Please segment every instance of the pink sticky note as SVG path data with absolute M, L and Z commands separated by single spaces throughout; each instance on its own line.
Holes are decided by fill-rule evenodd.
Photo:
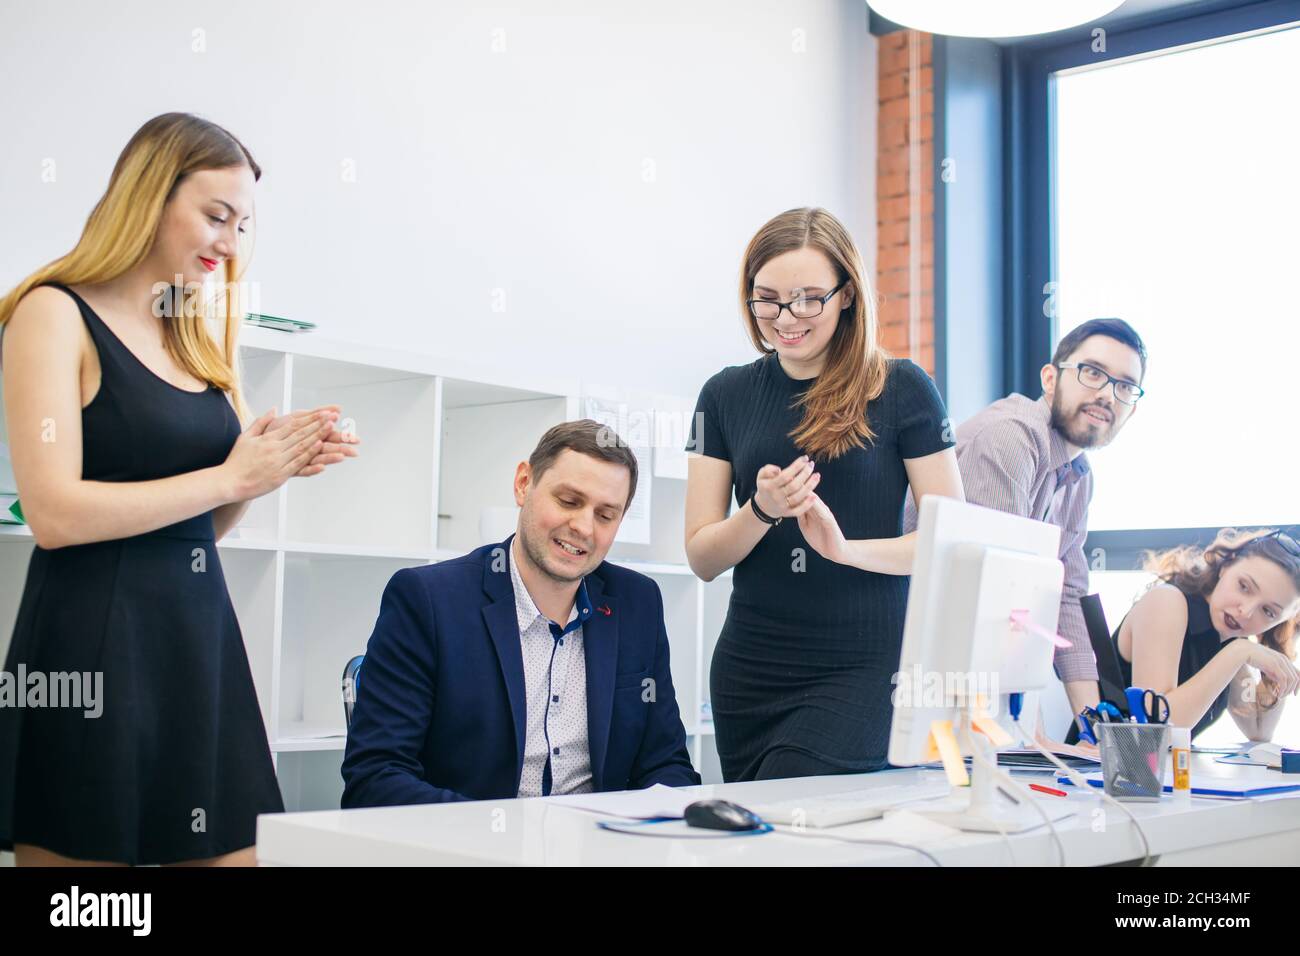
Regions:
M 1033 622 L 1027 609 L 1012 610 L 1010 618 L 1013 627 L 1025 630 L 1048 641 L 1057 647 L 1067 648 L 1072 646 L 1070 642 L 1053 631 L 1045 629 Z

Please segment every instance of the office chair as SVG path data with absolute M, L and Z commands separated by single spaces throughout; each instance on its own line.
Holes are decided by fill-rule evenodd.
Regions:
M 359 681 L 361 666 L 365 655 L 357 655 L 349 660 L 345 666 L 342 677 L 342 694 L 345 713 L 345 728 L 350 729 L 356 696 L 359 686 Z

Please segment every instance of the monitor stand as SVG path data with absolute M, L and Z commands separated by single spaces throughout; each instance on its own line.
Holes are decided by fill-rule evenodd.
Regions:
M 911 812 L 961 830 L 1008 834 L 1045 826 L 1047 820 L 1026 801 L 1033 799 L 1052 822 L 1074 816 L 1078 807 L 1066 799 L 1055 797 L 1032 798 L 1021 793 L 1021 801 L 1013 803 L 998 790 L 998 782 L 992 768 L 979 759 L 973 759 L 970 787 L 953 787 L 953 793 L 947 798 L 908 808 Z M 982 733 L 972 731 L 968 720 L 959 723 L 959 739 L 973 753 L 977 751 L 989 763 L 995 765 L 997 751 Z

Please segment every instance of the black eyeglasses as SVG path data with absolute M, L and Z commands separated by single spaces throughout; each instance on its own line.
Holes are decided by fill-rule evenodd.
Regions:
M 825 303 L 848 284 L 847 280 L 821 297 L 802 296 L 785 303 L 772 299 L 753 299 L 746 301 L 755 319 L 770 321 L 778 319 L 782 309 L 788 308 L 794 317 L 806 319 L 815 318 L 822 313 Z
M 1128 405 L 1134 405 L 1144 395 L 1144 390 L 1135 383 L 1114 377 L 1096 366 L 1086 363 L 1059 363 L 1057 367 L 1063 369 L 1076 369 L 1079 382 L 1092 390 L 1101 390 L 1107 385 L 1113 383 L 1113 392 L 1117 400 Z

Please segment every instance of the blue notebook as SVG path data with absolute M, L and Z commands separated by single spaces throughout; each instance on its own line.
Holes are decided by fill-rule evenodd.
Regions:
M 1276 770 L 1258 766 L 1227 765 L 1208 762 L 1197 762 L 1192 769 L 1192 795 L 1243 799 L 1292 792 L 1300 793 L 1300 777 L 1285 775 Z M 1099 788 L 1103 786 L 1102 774 L 1098 772 L 1084 776 L 1089 784 Z M 1166 782 L 1162 790 L 1167 793 L 1172 793 L 1172 782 Z M 1069 784 L 1069 778 L 1058 776 L 1059 782 Z

